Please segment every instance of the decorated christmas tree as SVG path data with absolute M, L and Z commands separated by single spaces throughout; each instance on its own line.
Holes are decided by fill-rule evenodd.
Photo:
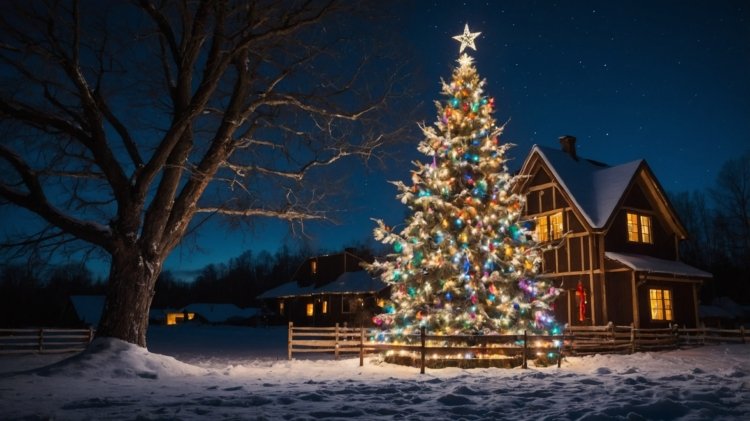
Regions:
M 541 254 L 532 236 L 533 224 L 522 219 L 525 198 L 513 190 L 520 180 L 508 172 L 506 153 L 512 145 L 499 142 L 504 126 L 497 126 L 493 114 L 495 100 L 484 93 L 485 80 L 480 79 L 472 59 L 464 50 L 467 46 L 476 50 L 474 39 L 481 33 L 471 33 L 467 24 L 463 34 L 453 37 L 460 42 L 460 58 L 449 83 L 442 80 L 442 101 L 436 101 L 437 120 L 433 126 L 422 126 L 423 137 L 417 149 L 428 157 L 423 162 L 415 162 L 410 185 L 394 181 L 399 190 L 398 198 L 411 210 L 403 229 L 397 233 L 378 219 L 374 233 L 376 239 L 391 246 L 393 251 L 384 261 L 377 261 L 369 267 L 391 286 L 391 299 L 383 308 L 384 313 L 374 317 L 374 322 L 396 334 L 416 333 L 422 327 L 434 334 L 513 334 L 525 331 L 542 334 L 558 334 L 551 312 L 551 305 L 559 293 L 548 280 L 537 277 Z

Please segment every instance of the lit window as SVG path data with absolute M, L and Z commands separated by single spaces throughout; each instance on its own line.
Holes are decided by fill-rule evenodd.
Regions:
M 322 314 L 327 314 L 327 305 L 328 301 L 327 300 L 323 300 L 321 306 L 321 310 Z
M 537 217 L 536 231 L 537 233 L 537 242 L 544 242 L 549 241 L 547 216 Z
M 316 275 L 317 273 L 317 262 L 316 260 L 312 260 L 311 263 L 311 271 L 312 275 Z
M 383 308 L 385 305 L 385 299 L 381 298 L 380 297 L 377 301 L 377 306 L 381 308 Z
M 285 306 L 283 301 L 282 300 L 279 304 L 279 313 L 280 315 L 284 315 Z
M 536 233 L 538 242 L 545 242 L 551 240 L 559 239 L 563 237 L 564 228 L 562 211 L 549 215 L 541 216 L 536 218 Z
M 651 318 L 655 320 L 669 321 L 673 320 L 672 315 L 672 304 L 671 291 L 666 289 L 649 289 L 650 298 Z
M 306 315 L 311 317 L 312 316 L 314 315 L 314 303 L 308 303 L 306 306 Z
M 552 239 L 558 239 L 562 238 L 563 232 L 563 221 L 562 212 L 558 212 L 550 216 L 550 221 L 551 235 Z
M 649 243 L 649 244 L 653 243 L 653 238 L 651 224 L 651 217 L 646 215 L 640 215 L 635 213 L 627 212 L 627 221 L 628 241 L 635 242 Z
M 627 213 L 627 220 L 628 240 L 632 242 L 638 242 L 639 240 L 638 222 L 638 218 L 636 214 L 631 213 Z
M 642 215 L 640 216 L 641 230 L 641 236 L 642 242 L 647 243 L 652 243 L 651 226 L 651 218 L 648 216 Z

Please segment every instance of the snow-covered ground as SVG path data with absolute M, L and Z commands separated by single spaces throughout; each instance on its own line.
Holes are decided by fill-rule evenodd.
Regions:
M 750 345 L 709 346 L 670 352 L 567 358 L 560 369 L 554 367 L 523 369 L 429 369 L 421 376 L 418 369 L 381 363 L 376 357 L 368 357 L 363 368 L 356 357 L 336 361 L 324 356 L 286 361 L 286 328 L 261 328 L 181 326 L 152 328 L 149 334 L 149 351 L 118 341 L 98 341 L 93 344 L 99 352 L 82 354 L 60 361 L 61 356 L 0 356 L 0 419 L 138 419 L 142 420 L 201 419 L 444 419 L 750 419 Z

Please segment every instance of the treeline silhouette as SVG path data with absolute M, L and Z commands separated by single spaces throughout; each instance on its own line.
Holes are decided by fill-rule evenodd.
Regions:
M 681 243 L 681 260 L 689 264 L 712 273 L 715 278 L 705 283 L 702 289 L 701 298 L 702 303 L 709 304 L 717 297 L 728 297 L 741 304 L 750 304 L 750 149 L 723 164 L 712 187 L 704 190 L 697 190 L 675 194 L 670 197 L 672 203 L 689 234 L 689 238 Z
M 152 308 L 166 308 L 179 309 L 191 303 L 231 303 L 243 308 L 263 304 L 255 298 L 261 293 L 291 280 L 294 273 L 303 262 L 310 257 L 329 252 L 314 252 L 302 247 L 293 251 L 286 245 L 274 252 L 249 250 L 223 263 L 209 264 L 197 272 L 193 279 L 185 279 L 168 270 L 161 273 L 156 285 Z M 68 327 L 81 326 L 69 297 L 73 295 L 104 295 L 106 291 L 106 279 L 96 278 L 84 264 L 68 264 L 49 267 L 39 264 L 0 264 L 0 327 Z M 373 253 L 368 246 L 356 245 L 348 248 L 361 256 Z

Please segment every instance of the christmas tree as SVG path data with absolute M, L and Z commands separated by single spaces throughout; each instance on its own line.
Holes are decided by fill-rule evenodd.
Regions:
M 534 225 L 521 219 L 525 198 L 513 190 L 519 179 L 510 174 L 506 165 L 506 153 L 512 145 L 498 141 L 504 126 L 498 127 L 493 117 L 494 99 L 484 95 L 485 80 L 480 79 L 471 57 L 462 51 L 468 46 L 476 51 L 474 40 L 480 33 L 471 33 L 467 24 L 462 35 L 453 37 L 460 42 L 460 57 L 449 84 L 442 80 L 442 102 L 436 100 L 437 120 L 433 126 L 422 126 L 423 137 L 417 149 L 427 156 L 426 163 L 415 162 L 411 183 L 393 182 L 399 190 L 398 198 L 411 210 L 404 227 L 398 234 L 378 219 L 374 233 L 377 240 L 392 246 L 393 252 L 383 261 L 377 261 L 369 267 L 391 286 L 391 300 L 383 306 L 384 313 L 374 317 L 375 323 L 397 334 L 415 333 L 422 327 L 434 334 L 513 334 L 528 331 L 541 334 L 557 334 L 550 306 L 559 293 L 550 282 L 537 276 L 541 260 L 539 250 L 531 234 Z

